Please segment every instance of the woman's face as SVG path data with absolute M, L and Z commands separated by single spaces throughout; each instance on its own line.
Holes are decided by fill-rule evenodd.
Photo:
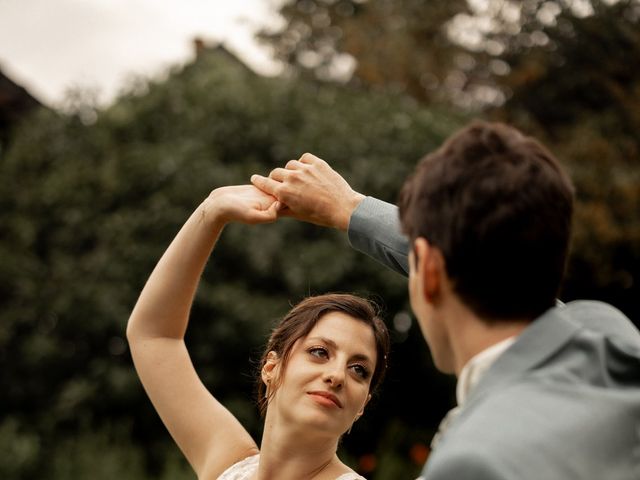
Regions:
M 269 404 L 269 411 L 275 410 L 283 420 L 311 427 L 316 431 L 338 436 L 342 435 L 362 413 L 370 397 L 369 388 L 377 357 L 374 333 L 369 325 L 342 312 L 329 312 L 320 318 L 308 335 L 296 341 L 292 348 L 284 371 L 277 371 L 280 367 L 279 360 L 267 360 L 266 370 L 273 380 L 278 375 L 284 375 L 278 388 Z

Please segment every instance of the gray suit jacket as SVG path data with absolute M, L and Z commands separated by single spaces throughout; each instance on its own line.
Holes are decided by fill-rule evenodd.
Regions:
M 640 333 L 620 311 L 605 303 L 590 301 L 575 301 L 551 309 L 533 322 L 492 366 L 472 391 L 460 412 L 452 421 L 424 468 L 422 476 L 425 480 L 510 479 L 552 480 L 559 479 L 640 480 Z M 400 233 L 396 207 L 368 197 L 354 213 L 349 227 L 349 238 L 352 246 L 400 273 L 407 273 L 407 241 Z

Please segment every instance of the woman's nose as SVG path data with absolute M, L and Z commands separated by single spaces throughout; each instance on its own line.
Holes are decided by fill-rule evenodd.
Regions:
M 325 373 L 324 378 L 325 383 L 329 385 L 334 388 L 342 388 L 344 381 L 344 373 L 342 369 L 337 366 L 328 369 Z

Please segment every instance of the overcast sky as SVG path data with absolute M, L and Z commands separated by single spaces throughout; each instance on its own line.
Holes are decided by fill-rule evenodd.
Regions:
M 276 12 L 281 0 L 0 0 L 0 69 L 11 78 L 25 87 L 39 100 L 51 106 L 60 105 L 67 90 L 80 87 L 96 90 L 102 103 L 112 100 L 130 76 L 154 77 L 166 71 L 169 66 L 182 64 L 193 59 L 192 39 L 198 36 L 209 42 L 221 42 L 257 70 L 267 74 L 277 72 L 277 67 L 270 59 L 268 51 L 253 40 L 253 33 L 262 26 L 277 27 L 280 22 Z

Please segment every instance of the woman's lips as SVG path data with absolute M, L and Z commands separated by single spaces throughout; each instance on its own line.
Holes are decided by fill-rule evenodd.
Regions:
M 322 405 L 326 406 L 342 408 L 342 405 L 340 401 L 336 396 L 329 392 L 323 391 L 312 391 L 307 393 L 314 398 L 314 400 Z

